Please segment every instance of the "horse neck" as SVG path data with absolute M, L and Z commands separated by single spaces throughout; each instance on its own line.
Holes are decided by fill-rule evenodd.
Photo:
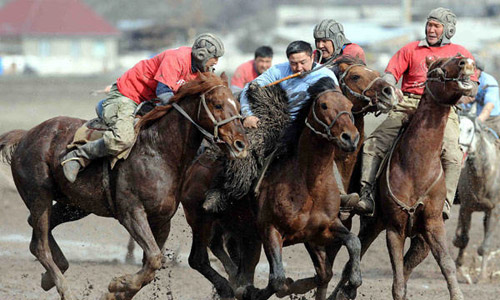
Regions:
M 436 104 L 425 92 L 411 120 L 401 141 L 398 153 L 401 160 L 408 162 L 409 165 L 419 166 L 424 169 L 429 166 L 427 162 L 431 159 L 439 159 L 441 152 L 445 128 L 450 110 L 451 106 L 444 106 Z M 421 162 L 420 164 L 413 162 Z
M 365 135 L 364 128 L 364 118 L 363 114 L 355 114 L 354 119 L 355 125 L 360 135 L 360 137 L 357 148 L 354 152 L 346 153 L 348 152 L 342 151 L 336 144 L 334 148 L 335 158 L 335 163 L 344 183 L 344 188 L 348 189 L 349 185 L 356 163 L 358 154 L 363 144 Z
M 203 138 L 198 129 L 186 118 L 179 113 L 176 109 L 172 108 L 173 109 L 145 131 L 144 135 L 141 135 L 140 146 L 152 149 L 163 158 L 166 162 L 180 173 L 187 167 L 194 158 Z M 196 119 L 195 117 L 198 107 L 198 103 L 193 99 L 186 99 L 177 103 L 192 119 Z
M 312 131 L 307 128 L 305 128 L 300 136 L 298 148 L 298 169 L 303 175 L 306 180 L 306 183 L 309 190 L 313 190 L 317 184 L 321 184 L 329 181 L 324 181 L 329 176 L 333 176 L 334 146 L 335 144 L 318 135 L 312 133 Z

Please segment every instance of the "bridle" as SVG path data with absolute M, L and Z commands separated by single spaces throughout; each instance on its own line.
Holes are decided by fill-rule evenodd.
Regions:
M 201 111 L 201 107 L 203 106 L 209 118 L 213 122 L 214 128 L 214 133 L 212 134 L 203 128 L 198 124 L 187 114 L 185 110 L 180 107 L 177 103 L 172 103 L 173 107 L 193 124 L 205 137 L 209 142 L 214 143 L 227 143 L 221 139 L 218 134 L 219 128 L 224 125 L 237 119 L 244 119 L 239 113 L 235 115 L 221 121 L 217 121 L 212 113 L 208 107 L 206 102 L 205 95 L 206 94 L 215 89 L 221 87 L 226 87 L 223 85 L 217 85 L 212 87 L 200 95 L 200 100 L 198 107 L 197 119 L 199 120 Z
M 346 114 L 350 117 L 352 122 L 354 123 L 354 118 L 351 112 L 347 111 L 340 111 L 335 117 L 329 125 L 320 120 L 317 116 L 315 112 L 315 105 L 320 96 L 328 92 L 336 92 L 342 94 L 340 91 L 333 89 L 327 89 L 317 95 L 314 101 L 312 109 L 312 114 L 315 122 L 321 125 L 325 129 L 325 133 L 317 130 L 310 124 L 307 116 L 305 119 L 305 125 L 310 129 L 316 134 L 321 136 L 329 141 L 334 141 L 339 139 L 331 134 L 331 129 L 334 125 L 340 116 Z
M 343 93 L 351 95 L 358 99 L 370 103 L 364 106 L 358 111 L 351 112 L 354 114 L 363 114 L 372 107 L 377 106 L 378 98 L 378 94 L 379 93 L 375 92 L 375 96 L 376 102 L 373 102 L 367 95 L 366 97 L 366 93 L 373 85 L 373 84 L 379 80 L 383 80 L 380 76 L 373 79 L 361 93 L 355 92 L 346 84 L 345 79 L 348 73 L 353 67 L 357 66 L 366 67 L 365 65 L 361 64 L 353 64 L 348 66 L 340 76 L 339 80 L 339 84 L 343 92 Z
M 458 56 L 448 58 L 441 67 L 432 69 L 432 67 L 437 61 L 432 62 L 429 66 L 430 71 L 427 72 L 427 78 L 425 84 L 425 89 L 437 104 L 441 106 L 450 107 L 455 104 L 444 104 L 439 102 L 437 97 L 433 94 L 431 90 L 428 86 L 428 82 L 438 82 L 443 84 L 443 86 L 448 82 L 457 82 L 461 80 L 462 70 L 461 70 L 456 78 L 449 78 L 445 69 L 444 71 L 444 67 L 454 59 L 457 58 L 465 58 L 461 55 L 456 55 Z M 438 73 L 438 77 L 430 77 L 428 76 L 434 73 Z

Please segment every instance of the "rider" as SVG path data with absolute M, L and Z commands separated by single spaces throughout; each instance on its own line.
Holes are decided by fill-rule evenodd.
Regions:
M 349 41 L 345 36 L 343 26 L 339 23 L 332 19 L 324 19 L 315 26 L 313 33 L 317 50 L 321 53 L 321 60 L 319 63 L 324 63 L 332 58 L 336 60 L 341 57 L 346 55 L 359 58 L 365 63 L 365 54 L 362 48 L 358 45 Z M 319 60 L 319 57 L 315 58 Z
M 477 104 L 476 111 L 477 119 L 496 132 L 497 136 L 500 135 L 500 103 L 499 88 L 497 80 L 491 75 L 485 72 L 484 71 L 484 65 L 478 60 L 476 60 L 477 74 L 479 82 L 478 92 L 474 100 Z M 470 106 L 468 103 L 466 107 Z
M 245 85 L 253 80 L 270 68 L 272 64 L 273 52 L 272 48 L 268 46 L 261 46 L 255 50 L 254 59 L 248 61 L 240 65 L 236 70 L 231 80 L 231 89 L 233 93 L 241 92 Z
M 309 71 L 318 65 L 313 60 L 313 51 L 311 45 L 304 41 L 294 41 L 287 46 L 286 53 L 288 62 L 275 65 L 271 67 L 254 80 L 260 86 L 265 86 L 295 74 Z M 288 94 L 289 108 L 292 120 L 295 118 L 299 110 L 304 102 L 309 100 L 307 89 L 323 77 L 331 77 L 338 86 L 338 82 L 333 72 L 327 68 L 321 68 L 316 71 L 309 73 L 304 76 L 299 76 L 280 82 L 279 85 Z M 248 83 L 243 90 L 240 97 L 241 105 L 241 112 L 244 118 L 243 125 L 248 128 L 257 128 L 259 124 L 259 118 L 253 114 L 248 101 L 247 92 L 249 85 Z M 223 209 L 224 203 L 220 191 L 216 189 L 212 189 L 208 193 L 203 207 L 210 212 L 218 212 Z
M 359 45 L 352 43 L 345 37 L 343 27 L 340 23 L 332 19 L 324 19 L 315 26 L 313 34 L 317 51 L 322 55 L 314 58 L 317 60 L 321 59 L 320 63 L 323 64 L 326 62 L 332 62 L 344 56 L 350 56 L 360 58 L 365 64 L 365 54 L 363 50 Z M 337 184 L 339 188 L 341 200 L 341 206 L 351 208 L 359 202 L 359 196 L 357 193 L 353 193 L 346 195 L 341 176 L 334 162 L 334 172 Z M 330 70 L 334 65 L 330 65 Z
M 445 57 L 455 56 L 459 53 L 473 60 L 473 56 L 463 47 L 449 42 L 455 33 L 456 17 L 449 9 L 441 8 L 436 8 L 428 14 L 425 30 L 426 36 L 424 40 L 411 42 L 403 47 L 391 58 L 385 71 L 384 79 L 395 85 L 402 78 L 402 91 L 404 95 L 404 99 L 394 110 L 390 112 L 386 120 L 365 140 L 362 158 L 361 193 L 361 199 L 356 208 L 358 214 L 373 215 L 375 206 L 374 197 L 374 186 L 378 169 L 382 160 L 394 141 L 402 125 L 402 121 L 406 118 L 408 110 L 415 110 L 423 93 L 427 74 L 426 61 L 426 56 Z M 443 210 L 443 218 L 448 219 L 457 186 L 461 168 L 462 153 L 458 143 L 459 133 L 458 116 L 453 108 L 450 112 L 444 135 L 441 159 L 445 175 L 445 180 L 447 192 L 445 204 Z
M 64 173 L 69 182 L 74 182 L 80 169 L 89 164 L 90 160 L 109 155 L 115 156 L 130 148 L 133 144 L 135 139 L 134 126 L 134 113 L 138 105 L 142 102 L 156 99 L 160 105 L 165 105 L 184 83 L 195 78 L 199 72 L 206 72 L 213 71 L 213 66 L 217 64 L 218 60 L 224 53 L 224 46 L 220 38 L 211 33 L 205 33 L 197 36 L 192 47 L 182 47 L 167 50 L 150 59 L 142 60 L 126 72 L 114 83 L 102 104 L 102 119 L 109 128 L 104 134 L 103 138 L 89 142 L 66 154 L 63 158 L 62 164 Z

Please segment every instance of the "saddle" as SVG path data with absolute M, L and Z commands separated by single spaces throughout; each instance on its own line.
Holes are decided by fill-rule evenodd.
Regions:
M 67 147 L 68 150 L 72 149 L 85 144 L 91 141 L 97 140 L 103 137 L 104 133 L 109 130 L 109 128 L 102 119 L 102 110 L 99 110 L 99 107 L 102 107 L 102 102 L 105 100 L 101 100 L 97 106 L 96 110 L 98 115 L 98 117 L 90 120 L 85 123 L 76 131 L 72 141 Z M 135 118 L 134 125 L 143 116 L 150 111 L 154 109 L 155 105 L 151 102 L 142 102 L 137 108 L 135 114 Z M 121 159 L 126 159 L 130 153 L 133 147 L 133 144 L 131 147 L 125 150 L 117 155 L 113 157 L 109 157 L 110 161 L 111 169 L 115 166 L 116 162 Z M 135 132 L 134 145 L 139 133 L 138 131 Z

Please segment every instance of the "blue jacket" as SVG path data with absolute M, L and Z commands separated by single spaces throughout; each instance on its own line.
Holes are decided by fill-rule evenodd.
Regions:
M 312 72 L 305 77 L 296 77 L 279 83 L 282 89 L 288 94 L 290 110 L 292 120 L 293 118 L 294 120 L 298 112 L 304 101 L 310 98 L 309 97 L 307 90 L 310 86 L 317 82 L 321 77 L 331 77 L 338 86 L 337 79 L 332 71 L 327 68 L 322 68 L 317 71 Z M 293 74 L 289 62 L 274 65 L 255 79 L 254 82 L 257 82 L 260 86 L 264 86 Z M 249 83 L 245 85 L 240 97 L 242 117 L 252 116 L 253 115 L 248 102 L 247 93 Z
M 500 115 L 500 99 L 498 83 L 494 77 L 487 73 L 483 72 L 482 71 L 479 79 L 480 85 L 479 83 L 478 91 L 476 96 L 477 108 L 477 115 L 479 115 L 487 103 L 493 103 L 494 107 L 491 112 L 490 116 L 496 116 Z

